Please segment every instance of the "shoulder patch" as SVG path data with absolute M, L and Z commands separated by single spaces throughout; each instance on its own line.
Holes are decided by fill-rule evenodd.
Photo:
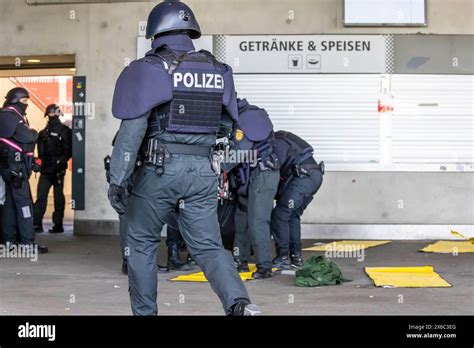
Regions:
M 242 141 L 244 137 L 244 134 L 243 130 L 239 129 L 237 129 L 235 137 L 237 141 Z

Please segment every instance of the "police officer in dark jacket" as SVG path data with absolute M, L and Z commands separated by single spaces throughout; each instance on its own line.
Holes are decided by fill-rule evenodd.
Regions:
M 64 232 L 63 225 L 64 212 L 65 208 L 64 183 L 64 178 L 66 173 L 68 160 L 71 158 L 72 150 L 72 132 L 70 128 L 60 122 L 60 117 L 62 112 L 57 104 L 50 104 L 45 111 L 45 117 L 48 116 L 48 122 L 45 128 L 40 132 L 37 146 L 38 150 L 38 156 L 41 161 L 40 174 L 37 190 L 37 199 L 34 206 L 34 228 L 37 233 L 43 232 L 42 220 L 46 211 L 48 195 L 51 187 L 53 187 L 54 193 L 54 198 L 53 227 L 48 231 L 51 233 L 60 233 Z
M 275 143 L 273 125 L 266 111 L 256 106 L 249 104 L 246 99 L 238 99 L 239 117 L 238 128 L 235 134 L 233 150 L 238 151 L 246 150 L 252 155 L 235 169 L 238 183 L 238 201 L 235 216 L 235 227 L 234 254 L 239 272 L 248 271 L 248 262 L 252 247 L 256 256 L 257 262 L 257 271 L 252 274 L 255 279 L 267 278 L 272 275 L 272 260 L 270 230 L 270 219 L 273 206 L 273 200 L 276 193 L 279 181 L 279 163 L 275 151 Z
M 112 155 L 110 175 L 109 200 L 119 214 L 127 211 L 128 221 L 128 245 L 130 252 L 128 259 L 128 270 L 132 311 L 136 315 L 157 315 L 157 276 L 156 254 L 162 228 L 169 214 L 178 207 L 178 223 L 191 255 L 203 271 L 212 288 L 220 299 L 227 315 L 252 315 L 260 313 L 258 307 L 251 303 L 244 285 L 234 265 L 231 253 L 223 248 L 219 230 L 217 214 L 217 176 L 213 170 L 210 158 L 218 133 L 229 133 L 233 124 L 238 118 L 232 71 L 229 67 L 217 61 L 210 53 L 204 51 L 196 52 L 191 39 L 201 37 L 199 26 L 191 9 L 183 3 L 174 1 L 164 1 L 156 6 L 149 15 L 147 27 L 147 38 L 152 38 L 152 49 L 144 58 L 132 62 L 122 73 L 116 83 L 112 110 L 115 117 L 122 120 Z M 124 182 L 133 174 L 133 188 L 131 193 L 127 192 Z M 145 163 L 135 171 L 136 157 L 140 151 Z
M 30 128 L 26 115 L 29 97 L 28 91 L 20 86 L 9 91 L 0 113 L 0 165 L 2 178 L 5 182 L 6 199 L 3 211 L 3 238 L 8 248 L 16 243 L 18 230 L 20 244 L 34 246 L 35 236 L 33 226 L 33 204 L 30 189 L 29 180 L 34 164 L 33 153 L 38 134 L 35 130 Z M 47 252 L 47 247 L 39 246 L 38 251 L 42 253 Z
M 277 203 L 272 213 L 271 222 L 271 230 L 276 246 L 277 256 L 273 261 L 274 267 L 285 270 L 290 269 L 292 265 L 296 267 L 301 267 L 303 263 L 301 255 L 301 223 L 300 219 L 304 211 L 312 200 L 322 183 L 324 171 L 324 162 L 318 164 L 313 157 L 313 148 L 305 141 L 293 133 L 282 131 L 275 132 L 276 152 L 281 164 L 280 173 L 280 183 L 276 197 Z

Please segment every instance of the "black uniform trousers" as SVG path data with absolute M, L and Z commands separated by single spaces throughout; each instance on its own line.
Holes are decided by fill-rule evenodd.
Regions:
M 19 241 L 24 244 L 30 244 L 34 243 L 35 237 L 33 227 L 33 205 L 27 171 L 26 164 L 19 163 L 9 168 L 2 167 L 1 172 L 2 177 L 5 183 L 5 203 L 3 209 L 3 236 L 4 242 L 9 242 L 13 243 L 17 241 L 17 230 L 19 234 Z M 12 175 L 12 171 L 19 174 L 23 177 L 20 179 L 16 176 Z
M 37 199 L 34 205 L 34 225 L 42 226 L 42 220 L 46 211 L 49 191 L 53 186 L 54 196 L 54 210 L 52 218 L 54 225 L 62 225 L 64 216 L 65 205 L 64 186 L 64 175 L 58 175 L 54 174 L 41 174 L 39 180 L 37 190 Z

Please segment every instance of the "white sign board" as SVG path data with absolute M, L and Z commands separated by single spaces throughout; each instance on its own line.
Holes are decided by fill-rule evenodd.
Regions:
M 138 26 L 138 36 L 142 36 L 145 37 L 146 35 L 147 21 L 139 21 Z
M 202 37 L 193 41 L 196 50 L 202 50 L 200 49 L 206 50 L 212 53 L 213 51 L 213 36 L 202 36 Z M 147 39 L 140 35 L 137 39 L 137 59 L 144 57 L 147 52 L 151 49 L 151 40 Z
M 278 35 L 276 36 L 225 36 L 217 38 L 214 53 L 218 59 L 223 60 L 232 67 L 235 73 L 289 73 L 293 74 L 304 73 L 384 73 L 386 64 L 385 59 L 386 46 L 384 37 L 379 35 Z
M 426 0 L 344 0 L 344 11 L 343 20 L 345 26 L 381 26 L 385 25 L 392 26 L 426 26 L 427 22 L 426 17 Z

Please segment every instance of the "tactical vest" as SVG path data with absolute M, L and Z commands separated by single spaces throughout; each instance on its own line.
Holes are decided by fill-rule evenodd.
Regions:
M 64 149 L 63 143 L 64 141 L 60 133 L 61 130 L 60 127 L 56 127 L 56 129 L 47 128 L 45 131 L 43 140 L 44 142 L 44 156 L 47 158 L 55 158 L 63 155 Z
M 27 119 L 17 111 L 10 107 L 0 109 L 0 160 L 3 166 L 7 165 L 10 163 L 18 162 L 18 154 L 21 154 L 20 161 L 32 159 L 35 144 L 23 144 L 15 141 L 13 137 L 19 124 L 24 121 L 27 125 Z M 15 114 L 16 117 L 8 117 L 1 114 L 8 113 L 6 112 Z
M 209 52 L 203 51 L 186 53 L 178 56 L 165 47 L 158 51 L 147 54 L 146 59 L 152 64 L 164 66 L 170 76 L 171 86 L 157 86 L 157 88 L 171 88 L 173 97 L 171 101 L 155 108 L 150 116 L 147 135 L 151 136 L 162 130 L 179 133 L 190 133 L 209 134 L 216 133 L 220 126 L 223 105 L 224 85 L 224 80 L 221 70 L 221 65 Z
M 17 128 L 20 123 L 23 122 L 27 125 L 27 119 L 18 112 L 15 108 L 11 107 L 7 107 L 5 108 L 0 108 L 0 138 L 10 138 L 14 135 Z
M 275 137 L 277 145 L 277 149 L 276 153 L 279 158 L 281 163 L 281 167 L 280 171 L 283 177 L 285 177 L 291 169 L 292 165 L 296 164 L 300 164 L 309 159 L 313 156 L 314 149 L 311 145 L 301 138 L 294 134 L 290 132 L 283 131 L 279 131 L 275 133 Z

